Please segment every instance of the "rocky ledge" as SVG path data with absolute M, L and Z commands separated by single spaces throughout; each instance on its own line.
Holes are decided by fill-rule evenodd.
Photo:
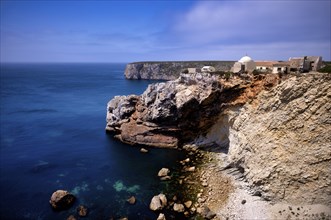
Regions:
M 145 92 L 140 96 L 135 95 L 123 96 L 117 96 L 108 103 L 107 110 L 107 123 L 106 130 L 115 134 L 115 137 L 126 143 L 133 144 L 140 144 L 158 147 L 168 147 L 175 148 L 186 142 L 192 141 L 198 136 L 206 134 L 208 130 L 215 122 L 220 112 L 227 107 L 238 103 L 233 101 L 238 99 L 245 90 L 252 84 L 239 78 L 226 82 L 217 76 L 206 73 L 198 73 L 196 74 L 182 74 L 177 80 L 153 84 L 149 85 Z

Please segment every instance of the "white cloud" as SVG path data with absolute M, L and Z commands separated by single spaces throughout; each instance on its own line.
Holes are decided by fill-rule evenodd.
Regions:
M 330 30 L 327 29 L 330 27 L 330 1 L 315 1 L 209 1 L 199 2 L 188 12 L 178 16 L 177 23 L 174 24 L 173 31 L 182 42 L 201 44 L 215 43 L 238 44 L 264 42 L 282 42 L 314 40 L 321 40 L 330 39 Z

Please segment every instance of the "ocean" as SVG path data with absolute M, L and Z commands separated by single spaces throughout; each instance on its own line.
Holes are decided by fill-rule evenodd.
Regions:
M 110 135 L 105 133 L 106 106 L 108 101 L 116 95 L 141 94 L 152 81 L 136 80 L 126 80 L 123 75 L 125 64 L 1 64 L 1 122 L 0 175 L 0 219 L 34 219 L 65 219 L 71 214 L 77 216 L 76 206 L 83 204 L 88 208 L 89 213 L 85 219 L 105 219 L 125 217 L 132 219 L 156 219 L 158 214 L 149 210 L 149 203 L 154 195 L 172 190 L 171 182 L 161 182 L 156 175 L 162 167 L 168 167 L 175 173 L 180 169 L 178 161 L 185 158 L 184 152 L 167 149 L 151 149 L 148 154 L 139 153 L 140 147 L 127 145 L 116 140 Z M 58 189 L 68 190 L 78 198 L 73 207 L 68 210 L 59 212 L 53 211 L 49 203 L 50 196 Z M 132 194 L 137 200 L 136 205 L 130 205 L 126 201 Z

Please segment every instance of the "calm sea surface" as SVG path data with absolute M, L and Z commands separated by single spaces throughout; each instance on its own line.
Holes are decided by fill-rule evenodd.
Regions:
M 1 107 L 0 190 L 0 219 L 66 219 L 71 213 L 77 216 L 76 209 L 79 204 L 87 205 L 90 213 L 86 219 L 108 219 L 112 217 L 117 218 L 126 216 L 130 219 L 156 219 L 157 215 L 149 210 L 148 206 L 153 195 L 169 190 L 170 184 L 166 182 L 160 182 L 157 177 L 158 170 L 163 167 L 169 167 L 174 170 L 179 169 L 176 162 L 184 158 L 183 153 L 173 150 L 153 149 L 147 154 L 139 153 L 139 147 L 134 147 L 120 143 L 105 133 L 106 104 L 114 95 L 141 94 L 151 81 L 133 81 L 125 80 L 123 75 L 125 64 L 1 64 Z M 54 212 L 49 205 L 50 196 L 56 189 L 64 189 L 73 193 L 78 199 L 72 208 L 66 211 Z M 129 205 L 126 201 L 132 194 L 137 198 L 137 204 Z

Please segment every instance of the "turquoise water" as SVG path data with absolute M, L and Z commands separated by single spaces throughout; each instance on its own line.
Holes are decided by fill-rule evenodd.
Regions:
M 116 95 L 141 94 L 151 81 L 135 81 L 125 80 L 123 75 L 125 64 L 1 64 L 1 113 L 0 184 L 0 203 L 1 219 L 65 219 L 71 214 L 76 214 L 76 207 L 81 203 L 89 208 L 89 215 L 86 219 L 108 219 L 112 217 L 117 218 L 126 216 L 130 219 L 156 219 L 157 215 L 149 210 L 148 206 L 152 196 L 170 188 L 168 183 L 159 181 L 157 177 L 158 170 L 163 167 L 169 167 L 173 170 L 179 169 L 177 161 L 184 158 L 183 153 L 174 150 L 152 149 L 147 155 L 139 152 L 140 147 L 134 147 L 120 143 L 104 132 L 107 102 Z M 54 212 L 48 202 L 52 193 L 58 189 L 64 189 L 73 193 L 78 199 L 72 208 L 66 211 Z M 137 203 L 132 206 L 125 202 L 132 194 L 137 198 Z

